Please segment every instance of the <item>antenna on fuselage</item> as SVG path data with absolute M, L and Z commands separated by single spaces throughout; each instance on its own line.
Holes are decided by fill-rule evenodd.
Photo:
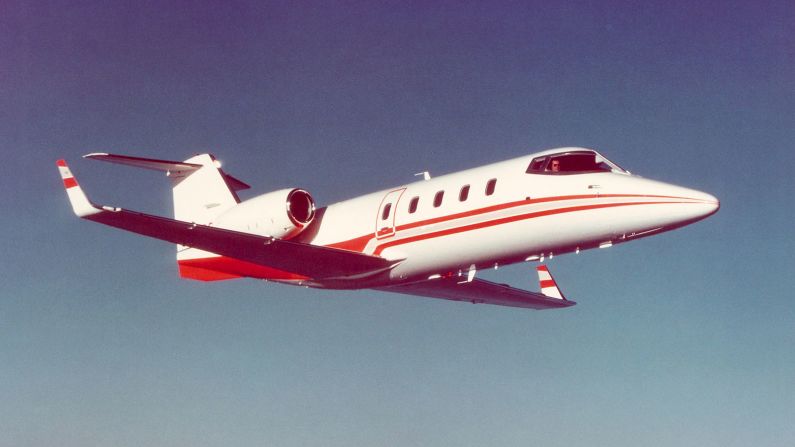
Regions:
M 427 171 L 422 171 L 424 172 L 415 173 L 414 176 L 423 176 L 424 180 L 430 180 L 431 178 L 431 176 L 429 172 Z

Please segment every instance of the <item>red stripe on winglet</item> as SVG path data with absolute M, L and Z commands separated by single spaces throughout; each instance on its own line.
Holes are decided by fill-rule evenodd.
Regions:
M 68 189 L 68 188 L 77 187 L 78 185 L 77 181 L 72 177 L 68 177 L 63 179 L 64 186 Z
M 548 272 L 548 269 L 546 265 L 541 265 L 537 267 L 537 270 L 542 271 Z
M 60 167 L 66 167 L 66 163 L 65 160 L 61 159 L 59 160 L 57 160 L 56 165 Z
M 556 287 L 556 285 L 554 281 L 552 280 L 541 280 L 540 283 L 541 288 L 547 288 Z

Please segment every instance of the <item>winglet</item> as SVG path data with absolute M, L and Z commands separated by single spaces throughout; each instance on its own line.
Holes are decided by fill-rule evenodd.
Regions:
M 537 269 L 542 294 L 551 298 L 566 300 L 566 299 L 559 289 L 554 279 L 550 273 L 546 265 L 539 265 Z
M 68 167 L 64 159 L 56 161 L 66 191 L 74 212 L 79 217 L 85 217 L 102 211 L 90 202 Z

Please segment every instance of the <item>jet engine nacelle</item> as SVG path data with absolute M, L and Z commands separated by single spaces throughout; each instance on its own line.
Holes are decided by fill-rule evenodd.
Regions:
M 314 201 L 310 194 L 304 190 L 295 188 L 293 189 L 285 189 L 264 194 L 239 203 L 216 218 L 212 226 L 243 232 L 283 239 L 288 239 L 297 235 L 307 226 L 311 223 L 315 215 L 315 206 Z

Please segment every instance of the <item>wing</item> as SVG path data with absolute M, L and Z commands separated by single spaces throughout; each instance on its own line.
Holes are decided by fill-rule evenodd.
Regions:
M 171 219 L 113 207 L 94 205 L 85 195 L 63 160 L 57 162 L 66 190 L 75 214 L 82 218 L 154 238 L 203 250 L 265 266 L 302 275 L 315 279 L 331 279 L 365 275 L 387 270 L 397 263 L 379 257 L 343 250 L 287 241 Z
M 469 282 L 461 281 L 457 276 L 447 278 L 441 278 L 406 284 L 380 288 L 378 290 L 390 292 L 459 301 L 536 309 L 564 308 L 572 306 L 577 303 L 562 298 L 558 298 L 480 279 L 474 279 Z

